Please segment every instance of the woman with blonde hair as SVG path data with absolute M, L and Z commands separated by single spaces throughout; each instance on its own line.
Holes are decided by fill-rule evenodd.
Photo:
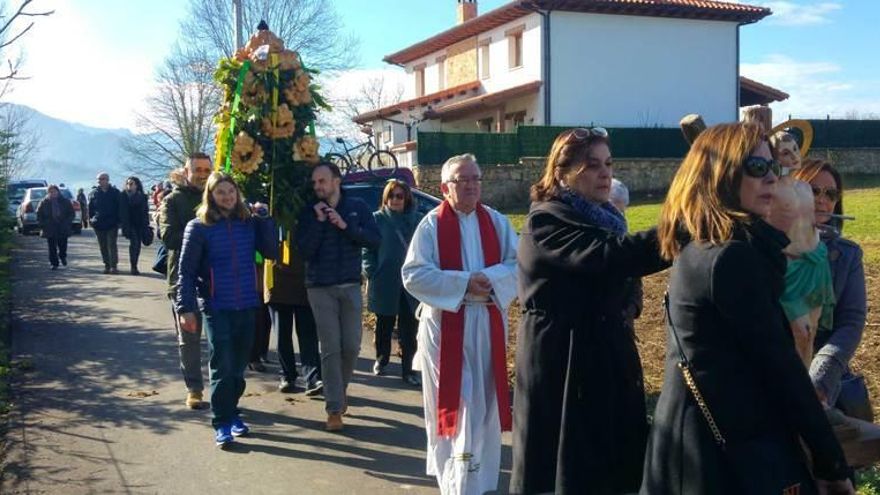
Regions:
M 674 177 L 658 225 L 661 255 L 673 262 L 666 301 L 667 323 L 667 353 L 664 380 L 646 456 L 642 494 L 854 493 L 847 476 L 846 461 L 799 358 L 779 300 L 784 287 L 787 237 L 764 221 L 770 215 L 780 168 L 772 158 L 763 130 L 753 122 L 714 126 L 700 134 Z M 801 439 L 812 458 L 812 474 L 801 446 Z
M 401 351 L 401 378 L 410 386 L 420 386 L 421 382 L 411 367 L 417 346 L 416 336 L 418 323 L 415 317 L 417 302 L 402 286 L 401 269 L 411 240 L 421 218 L 417 211 L 413 195 L 409 185 L 402 181 L 391 179 L 386 183 L 382 196 L 380 209 L 372 214 L 381 232 L 381 243 L 376 247 L 363 249 L 363 270 L 369 280 L 367 294 L 368 309 L 376 315 L 375 341 L 376 359 L 373 368 L 374 375 L 383 375 L 390 359 L 392 333 L 396 323 Z
M 667 266 L 658 253 L 656 230 L 628 235 L 624 215 L 609 201 L 612 183 L 612 160 L 607 133 L 602 129 L 575 128 L 561 133 L 553 144 L 542 179 L 532 186 L 532 203 L 521 234 L 518 250 L 518 297 L 524 309 L 517 335 L 516 382 L 511 493 L 571 493 L 610 494 L 635 492 L 640 485 L 648 427 L 641 365 L 633 334 L 626 321 L 631 279 L 658 271 Z
M 200 310 L 203 325 L 208 338 L 210 355 L 209 362 L 211 393 L 212 424 L 215 430 L 215 444 L 223 449 L 233 443 L 233 437 L 246 435 L 250 430 L 239 417 L 238 402 L 245 389 L 244 372 L 254 340 L 255 311 L 261 304 L 254 264 L 255 253 L 259 252 L 264 258 L 275 259 L 277 254 L 272 218 L 254 215 L 243 202 L 240 191 L 231 176 L 215 171 L 208 179 L 201 203 L 196 210 L 196 217 L 187 224 L 184 234 L 175 307 L 181 329 L 187 332 L 196 332 L 196 319 Z M 256 203 L 253 211 L 263 213 L 267 210 L 264 204 Z

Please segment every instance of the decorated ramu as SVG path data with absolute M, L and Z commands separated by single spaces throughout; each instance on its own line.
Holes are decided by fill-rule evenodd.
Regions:
M 308 182 L 310 167 L 319 161 L 319 146 L 313 132 L 318 108 L 329 109 L 311 80 L 316 71 L 305 67 L 298 53 L 285 48 L 282 40 L 269 30 L 263 20 L 246 45 L 235 53 L 234 57 L 221 59 L 214 79 L 225 88 L 223 102 L 214 120 L 217 126 L 215 164 L 218 169 L 231 173 L 249 200 L 269 199 L 273 215 L 282 227 L 292 229 L 298 211 L 310 193 Z

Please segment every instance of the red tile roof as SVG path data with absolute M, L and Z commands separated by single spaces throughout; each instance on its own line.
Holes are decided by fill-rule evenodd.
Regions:
M 462 117 L 477 111 L 481 111 L 495 106 L 505 101 L 522 96 L 538 92 L 542 85 L 542 81 L 534 81 L 523 84 L 492 93 L 488 93 L 475 96 L 434 109 L 433 116 L 445 120 L 450 120 Z
M 789 98 L 789 94 L 782 91 L 746 77 L 740 75 L 740 106 L 747 106 L 761 104 L 768 104 L 775 101 L 782 101 Z
M 388 55 L 383 59 L 387 62 L 398 65 L 407 63 L 456 43 L 520 18 L 538 10 L 556 10 L 589 13 L 662 17 L 725 21 L 746 24 L 756 22 L 772 13 L 768 8 L 719 1 L 703 0 L 514 0 L 509 3 L 395 53 Z
M 406 110 L 411 110 L 417 107 L 425 107 L 432 104 L 437 104 L 460 95 L 465 95 L 471 92 L 480 90 L 483 86 L 478 80 L 452 87 L 433 93 L 401 102 L 357 115 L 352 119 L 355 123 L 362 124 L 401 113 Z

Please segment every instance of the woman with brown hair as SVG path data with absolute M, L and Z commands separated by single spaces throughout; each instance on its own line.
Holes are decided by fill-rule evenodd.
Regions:
M 518 251 L 518 295 L 523 308 L 517 339 L 512 479 L 510 489 L 513 493 L 617 494 L 639 489 L 648 430 L 641 364 L 633 336 L 626 323 L 627 291 L 630 279 L 659 271 L 667 264 L 659 257 L 656 230 L 626 236 L 626 219 L 609 201 L 612 177 L 612 160 L 606 131 L 580 128 L 562 132 L 553 144 L 542 179 L 532 186 L 532 204 L 522 231 Z
M 771 212 L 780 167 L 772 158 L 764 132 L 757 124 L 741 123 L 714 126 L 699 135 L 672 181 L 658 226 L 661 254 L 673 263 L 666 302 L 667 320 L 667 353 L 664 380 L 646 456 L 642 494 L 668 494 L 819 493 L 854 493 L 847 476 L 845 459 L 793 344 L 793 340 L 779 300 L 784 287 L 787 237 L 764 221 Z M 801 446 L 801 439 L 812 457 L 812 474 Z
M 861 341 L 866 319 L 866 291 L 862 249 L 854 242 L 842 237 L 843 223 L 843 182 L 839 173 L 830 163 L 820 160 L 806 160 L 802 168 L 794 172 L 794 178 L 809 183 L 814 195 L 816 222 L 820 229 L 821 238 L 827 248 L 827 256 L 831 269 L 835 302 L 833 313 L 833 323 L 828 327 L 819 326 L 813 348 L 814 354 L 811 361 L 809 373 L 820 399 L 827 405 L 837 407 L 850 416 L 870 420 L 870 404 L 847 400 L 838 401 L 843 383 L 858 378 L 850 372 L 849 365 Z
M 421 382 L 411 366 L 416 350 L 416 336 L 418 323 L 414 315 L 418 302 L 402 287 L 401 270 L 410 241 L 421 218 L 417 211 L 412 193 L 407 183 L 393 179 L 387 182 L 383 191 L 380 209 L 372 214 L 381 232 L 381 242 L 377 247 L 363 249 L 363 270 L 369 280 L 367 294 L 368 309 L 376 315 L 375 341 L 376 357 L 373 370 L 376 375 L 383 375 L 390 359 L 392 333 L 396 323 L 402 355 L 401 366 L 401 378 L 409 385 L 420 386 Z
M 215 171 L 208 178 L 202 201 L 196 211 L 196 217 L 187 224 L 183 239 L 175 307 L 181 330 L 192 333 L 197 330 L 196 318 L 200 316 L 208 338 L 212 421 L 217 446 L 224 448 L 233 443 L 233 437 L 248 435 L 249 429 L 239 415 L 238 402 L 245 389 L 244 372 L 254 340 L 255 312 L 261 303 L 254 264 L 255 253 L 259 252 L 264 258 L 275 259 L 277 254 L 274 222 L 265 215 L 267 207 L 259 203 L 254 204 L 255 214 L 245 205 L 238 187 L 230 175 Z

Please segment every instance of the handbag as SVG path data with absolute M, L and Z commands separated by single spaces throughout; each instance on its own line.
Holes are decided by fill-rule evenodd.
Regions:
M 141 241 L 144 246 L 149 246 L 153 243 L 154 237 L 154 232 L 151 226 L 148 225 L 143 228 L 143 231 L 141 237 Z
M 671 317 L 668 292 L 664 296 L 664 304 L 667 323 L 673 336 L 679 357 L 678 367 L 682 374 L 685 383 L 695 400 L 716 444 L 720 449 L 725 471 L 738 485 L 734 493 L 770 493 L 807 495 L 817 493 L 814 481 L 803 459 L 803 453 L 797 443 L 787 440 L 783 433 L 776 437 L 760 437 L 728 443 L 699 389 L 691 371 L 692 367 L 685 353 Z
M 842 378 L 840 392 L 835 407 L 843 412 L 847 416 L 872 423 L 874 418 L 867 387 L 863 375 L 846 373 Z
M 159 243 L 159 246 L 156 254 L 156 258 L 152 267 L 152 270 L 163 275 L 167 275 L 168 254 L 167 249 L 163 243 Z

